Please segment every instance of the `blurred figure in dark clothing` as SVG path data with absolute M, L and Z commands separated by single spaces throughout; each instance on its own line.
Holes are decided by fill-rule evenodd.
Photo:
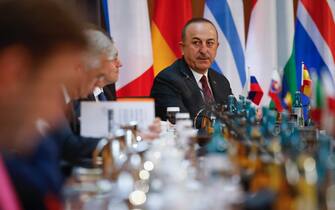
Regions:
M 54 1 L 46 0 L 1 0 L 0 5 L 0 124 L 0 148 L 5 158 L 8 171 L 20 202 L 22 209 L 61 209 L 59 202 L 59 193 L 62 181 L 59 172 L 58 149 L 51 136 L 46 135 L 52 131 L 53 125 L 57 126 L 63 109 L 64 100 L 59 89 L 59 84 L 74 80 L 76 75 L 72 69 L 82 61 L 83 51 L 86 47 L 86 40 L 82 32 L 80 21 L 73 17 L 70 12 Z M 11 189 L 2 189 L 0 196 L 0 209 L 14 209 L 4 205 L 11 200 L 1 198 L 10 193 Z M 6 173 L 0 168 L 0 175 Z

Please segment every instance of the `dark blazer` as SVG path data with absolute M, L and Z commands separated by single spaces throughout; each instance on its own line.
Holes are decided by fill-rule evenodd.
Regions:
M 74 134 L 79 135 L 80 135 L 80 123 L 79 119 L 80 115 L 80 100 L 76 100 L 72 101 L 68 104 L 66 104 L 65 113 L 66 118 L 71 129 Z
M 59 149 L 59 154 L 60 158 L 63 162 L 70 163 L 70 165 L 81 165 L 83 160 L 87 161 L 86 160 L 87 158 L 91 158 L 92 153 L 100 140 L 100 139 L 96 138 L 92 138 L 84 137 L 80 136 L 79 127 L 79 122 L 78 117 L 76 114 L 76 108 L 79 109 L 80 102 L 76 101 L 72 101 L 68 104 L 64 104 L 65 107 L 64 112 L 62 119 L 57 128 L 52 134 L 56 142 Z M 78 125 L 78 129 L 76 130 L 73 129 L 72 124 Z
M 45 136 L 41 137 L 40 143 L 32 153 L 32 154 L 26 156 L 10 153 L 6 153 L 4 157 L 6 165 L 19 199 L 24 209 L 32 209 L 41 210 L 48 209 L 48 199 L 52 199 L 56 202 L 61 202 L 61 189 L 63 185 L 63 173 L 65 169 L 71 171 L 71 165 L 83 165 L 83 160 L 90 156 L 95 148 L 99 139 L 87 138 L 81 137 L 73 134 L 66 120 L 59 128 Z M 62 164 L 60 168 L 61 160 L 66 161 L 66 165 Z M 89 161 L 85 161 L 83 166 L 86 166 Z
M 63 185 L 63 175 L 60 166 L 61 161 L 63 162 L 62 167 L 64 173 L 64 166 L 70 171 L 72 165 L 82 165 L 87 166 L 91 163 L 89 159 L 96 146 L 100 139 L 94 138 L 87 138 L 77 135 L 72 131 L 69 123 L 65 116 L 61 116 L 63 119 L 58 128 L 50 132 L 45 136 L 40 136 L 41 139 L 35 150 L 29 155 L 25 156 L 11 153 L 4 154 L 4 158 L 8 172 L 10 176 L 23 209 L 28 209 L 41 210 L 48 209 L 49 199 L 53 200 L 53 205 L 57 202 L 61 202 L 61 188 Z
M 66 119 L 62 124 L 62 125 L 57 131 L 53 133 L 53 136 L 57 143 L 59 150 L 60 159 L 64 161 L 66 161 L 75 165 L 80 164 L 82 160 L 87 158 L 91 158 L 93 152 L 100 139 L 96 138 L 83 137 L 74 133 L 71 128 L 68 121 Z
M 173 63 L 173 64 L 162 71 L 156 76 L 151 92 L 151 96 L 155 99 L 156 116 L 160 117 L 162 120 L 166 120 L 166 108 L 173 106 L 180 107 L 180 112 L 189 112 L 193 120 L 196 115 L 205 105 L 201 92 L 202 91 L 199 87 L 192 73 L 184 59 L 182 58 Z M 232 93 L 229 82 L 224 76 L 216 72 L 211 67 L 208 71 L 208 78 L 216 103 L 223 104 L 227 104 L 228 100 L 228 96 Z
M 23 209 L 32 209 L 41 210 L 48 209 L 48 198 L 54 198 L 53 200 L 60 203 L 61 195 L 61 189 L 63 181 L 59 166 L 59 154 L 58 147 L 55 140 L 52 135 L 42 137 L 40 143 L 32 153 L 32 154 L 26 156 L 10 153 L 5 154 L 4 158 L 9 174 L 10 175 L 18 197 Z

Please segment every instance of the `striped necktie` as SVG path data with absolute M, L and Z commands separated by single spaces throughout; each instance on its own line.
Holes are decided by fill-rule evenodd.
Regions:
M 209 86 L 208 81 L 207 83 L 207 78 L 204 74 L 200 80 L 201 84 L 202 84 L 202 88 L 205 101 L 206 104 L 210 104 L 214 102 L 214 98 Z

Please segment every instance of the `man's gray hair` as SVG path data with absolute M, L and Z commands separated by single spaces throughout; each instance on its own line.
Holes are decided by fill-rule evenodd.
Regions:
M 109 59 L 114 59 L 117 55 L 117 51 L 114 45 L 114 42 L 112 38 L 107 36 L 104 32 L 94 29 L 89 29 L 85 31 L 85 34 L 87 38 L 88 44 L 88 51 L 86 59 L 86 67 L 88 70 L 91 69 L 99 68 L 101 64 L 100 61 L 101 56 L 104 55 Z

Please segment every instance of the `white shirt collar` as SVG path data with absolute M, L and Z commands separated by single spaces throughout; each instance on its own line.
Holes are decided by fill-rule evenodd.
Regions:
M 35 123 L 36 128 L 40 135 L 43 135 L 41 136 L 46 137 L 50 128 L 50 126 L 48 122 L 41 118 L 38 118 Z
M 62 90 L 64 97 L 65 103 L 68 104 L 71 102 L 71 99 L 68 92 L 67 87 L 66 89 L 65 85 L 61 85 Z
M 205 75 L 207 79 L 207 83 L 208 81 L 208 70 L 203 74 L 201 74 L 197 72 L 191 68 L 190 69 L 197 83 L 199 88 L 202 90 L 202 83 L 201 85 L 200 79 L 201 79 L 203 75 Z M 209 85 L 210 89 L 211 89 L 211 88 Z
M 193 74 L 193 75 L 195 78 L 198 84 L 199 81 L 200 83 L 200 79 L 201 79 L 204 74 L 208 80 L 208 70 L 203 74 L 201 74 L 197 72 L 191 68 L 190 68 Z
M 93 91 L 94 96 L 97 97 L 98 97 L 99 94 L 103 93 L 103 89 L 99 87 L 95 87 Z

